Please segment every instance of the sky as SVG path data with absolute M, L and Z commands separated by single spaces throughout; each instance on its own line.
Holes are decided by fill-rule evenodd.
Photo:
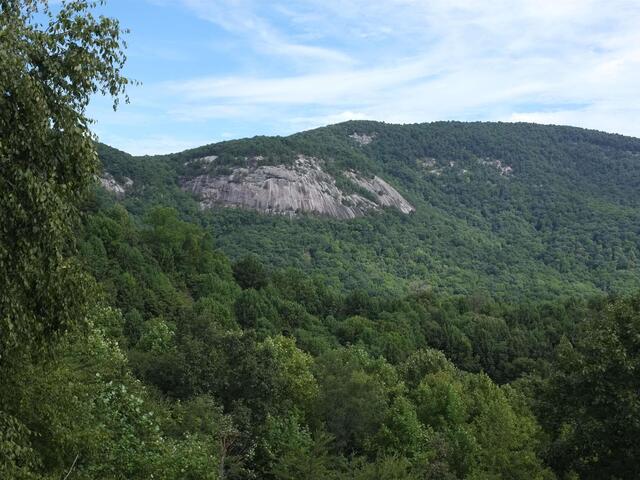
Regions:
M 640 137 L 640 0 L 133 0 L 109 0 L 100 12 L 120 19 L 122 26 L 129 29 L 126 74 L 142 83 L 129 89 L 130 103 L 113 112 L 109 100 L 95 97 L 88 114 L 97 121 L 93 129 L 103 142 L 137 155 L 173 152 L 222 140 L 260 135 L 282 135 L 352 119 L 368 119 L 396 123 L 411 123 L 444 120 L 519 121 L 572 125 Z

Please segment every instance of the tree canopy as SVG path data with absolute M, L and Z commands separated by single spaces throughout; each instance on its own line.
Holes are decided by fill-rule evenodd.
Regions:
M 122 49 L 121 30 L 117 20 L 103 17 L 95 18 L 90 12 L 95 2 L 77 1 L 64 2 L 54 13 L 44 1 L 3 0 L 0 4 L 0 168 L 0 216 L 2 220 L 0 246 L 0 361 L 14 348 L 40 345 L 82 319 L 85 283 L 69 255 L 73 228 L 77 226 L 77 207 L 90 186 L 98 169 L 94 140 L 85 111 L 91 96 L 97 92 L 114 96 L 114 107 L 128 82 L 121 72 L 125 59 Z
M 619 284 L 633 290 L 638 277 L 634 270 L 638 195 L 633 189 L 638 141 L 571 129 L 523 126 L 454 125 L 392 127 L 374 123 L 348 123 L 283 139 L 265 138 L 214 145 L 168 157 L 150 159 L 148 164 L 95 143 L 85 109 L 94 93 L 120 98 L 124 93 L 122 30 L 116 20 L 93 16 L 95 2 L 72 0 L 50 8 L 42 1 L 0 0 L 0 479 L 170 479 L 250 480 L 587 479 L 635 479 L 640 468 L 639 428 L 640 296 L 604 295 L 594 284 L 620 272 Z M 334 159 L 329 169 L 354 168 L 402 179 L 424 210 L 412 217 L 389 213 L 345 223 L 305 217 L 291 221 L 239 211 L 202 212 L 173 180 L 191 168 L 184 162 L 196 155 L 220 153 L 226 166 L 267 148 L 279 163 L 300 150 Z M 474 165 L 490 151 L 541 181 L 553 162 L 540 164 L 542 147 L 574 164 L 566 172 L 587 171 L 604 161 L 621 169 L 608 176 L 597 169 L 581 180 L 582 196 L 571 197 L 565 178 L 555 183 L 554 199 L 533 195 L 520 183 L 473 170 L 484 181 L 471 186 L 453 174 L 431 181 L 415 176 L 417 154 L 445 162 L 453 154 Z M 97 187 L 98 147 L 113 176 L 130 174 L 145 187 L 119 200 Z M 352 146 L 347 134 L 356 128 L 377 128 L 380 145 Z M 570 197 L 578 201 L 568 215 L 555 215 Z M 613 217 L 595 228 L 602 216 L 589 217 L 587 206 Z M 444 203 L 457 198 L 450 217 L 443 213 Z M 492 279 L 503 279 L 499 292 L 486 288 Z M 441 289 L 428 286 L 444 272 Z M 406 289 L 399 278 L 421 280 Z M 530 234 L 515 246 L 510 242 L 526 231 Z M 501 277 L 507 261 L 517 265 Z M 525 297 L 516 289 L 533 288 Z M 575 226 L 590 217 L 591 226 Z M 592 188 L 602 178 L 603 191 Z

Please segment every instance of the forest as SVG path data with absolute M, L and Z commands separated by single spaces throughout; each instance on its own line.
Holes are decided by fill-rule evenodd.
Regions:
M 220 249 L 235 260 L 254 253 L 265 263 L 280 268 L 293 266 L 311 274 L 319 273 L 350 289 L 403 294 L 426 286 L 443 295 L 472 295 L 477 293 L 504 300 L 549 300 L 562 297 L 634 292 L 640 288 L 640 236 L 640 203 L 637 193 L 640 183 L 640 139 L 569 127 L 526 124 L 441 122 L 413 125 L 391 125 L 378 122 L 352 121 L 284 137 L 259 137 L 213 144 L 171 155 L 135 157 L 101 144 L 97 148 L 105 170 L 123 184 L 125 177 L 134 183 L 118 201 L 138 217 L 153 205 L 172 206 L 187 220 L 204 226 L 214 237 Z M 264 165 L 288 164 L 299 154 L 320 159 L 342 186 L 349 181 L 342 173 L 352 169 L 364 175 L 379 175 L 393 185 L 416 209 L 409 216 L 389 208 L 350 221 L 300 214 L 292 221 L 287 217 L 234 208 L 201 209 L 195 197 L 181 187 L 185 180 L 204 175 L 216 176 L 232 167 L 245 166 L 255 157 Z M 361 146 L 351 138 L 352 132 L 366 132 L 374 140 Z M 202 164 L 197 159 L 215 155 L 215 162 Z
M 640 466 L 640 298 L 637 267 L 640 140 L 571 128 L 522 125 L 444 123 L 404 127 L 345 123 L 284 138 L 262 138 L 213 145 L 171 156 L 134 157 L 97 143 L 84 110 L 95 92 L 122 99 L 129 80 L 121 73 L 125 60 L 118 20 L 90 16 L 86 1 L 68 2 L 54 15 L 42 2 L 0 1 L 0 249 L 0 479 L 199 479 L 224 480 L 635 479 Z M 398 179 L 404 176 L 403 191 L 417 206 L 414 216 L 389 211 L 345 222 L 311 216 L 289 219 L 230 209 L 203 210 L 176 182 L 188 173 L 187 159 L 216 154 L 229 159 L 268 152 L 278 162 L 288 162 L 298 150 L 335 159 L 332 169 L 353 168 Z M 491 176 L 486 182 L 453 181 L 460 173 L 420 177 L 413 158 L 429 154 L 442 163 L 453 157 L 477 167 L 472 174 Z M 97 179 L 106 169 L 118 180 L 128 176 L 140 190 L 119 198 L 101 188 Z M 476 157 L 498 155 L 513 164 L 513 180 L 481 170 Z M 343 138 L 354 129 L 376 129 L 379 143 L 359 149 Z M 537 175 L 551 187 L 547 196 L 536 195 L 527 187 Z M 548 172 L 566 167 L 568 176 L 555 178 Z M 45 27 L 32 20 L 44 15 Z
M 509 304 L 478 296 L 438 296 L 426 290 L 406 296 L 379 296 L 327 286 L 322 276 L 311 277 L 296 269 L 270 269 L 252 255 L 233 262 L 221 254 L 205 229 L 180 219 L 175 209 L 153 208 L 138 225 L 121 205 L 106 209 L 95 203 L 86 205 L 77 256 L 90 296 L 86 324 L 63 335 L 42 360 L 11 361 L 11 373 L 3 377 L 3 418 L 12 433 L 3 444 L 16 448 L 12 476 L 61 475 L 77 455 L 76 478 L 356 478 L 360 479 L 487 478 L 634 478 L 637 465 L 637 447 L 629 441 L 637 432 L 638 347 L 640 328 L 640 297 L 606 297 Z

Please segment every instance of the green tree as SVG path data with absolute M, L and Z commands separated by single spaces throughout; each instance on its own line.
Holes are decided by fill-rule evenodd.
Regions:
M 71 257 L 71 232 L 77 221 L 77 206 L 92 183 L 98 167 L 93 137 L 85 111 L 91 96 L 97 93 L 112 95 L 115 108 L 128 80 L 120 74 L 125 61 L 119 23 L 111 18 L 95 18 L 90 12 L 95 3 L 81 0 L 64 2 L 54 14 L 43 0 L 1 0 L 0 5 L 0 150 L 0 292 L 0 420 L 3 426 L 0 473 L 3 478 L 22 478 L 34 465 L 27 443 L 32 431 L 26 427 L 30 412 L 21 411 L 12 401 L 23 392 L 15 389 L 8 395 L 12 382 L 19 382 L 26 355 L 54 349 L 57 338 L 86 318 L 88 282 Z
M 258 290 L 265 287 L 268 282 L 268 276 L 265 268 L 256 255 L 251 255 L 242 258 L 233 265 L 233 274 L 236 281 L 243 289 L 248 289 L 252 288 Z
M 44 0 L 1 0 L 0 5 L 0 153 L 0 267 L 0 360 L 17 347 L 42 347 L 52 338 L 83 318 L 85 284 L 68 254 L 72 227 L 77 219 L 76 207 L 92 182 L 98 167 L 93 135 L 89 131 L 90 120 L 84 114 L 92 94 L 100 93 L 114 96 L 114 109 L 128 81 L 120 72 L 126 60 L 122 50 L 121 29 L 117 20 L 103 17 L 95 18 L 90 11 L 96 2 L 78 0 L 64 2 L 54 15 Z
M 268 417 L 266 424 L 266 432 L 262 447 L 267 469 L 263 478 L 272 478 L 280 480 L 295 480 L 299 479 L 322 480 L 334 478 L 332 467 L 335 461 L 329 454 L 328 450 L 331 437 L 322 431 L 313 436 L 307 428 L 301 425 L 295 415 L 281 418 Z
M 411 464 L 406 458 L 400 457 L 387 456 L 376 459 L 374 462 L 368 462 L 363 459 L 357 459 L 352 462 L 351 467 L 351 477 L 355 480 L 416 480 L 421 477 L 415 474 L 411 471 Z
M 374 438 L 380 431 L 389 415 L 389 409 L 393 397 L 402 391 L 402 386 L 393 367 L 383 359 L 374 359 L 358 346 L 329 351 L 317 360 L 317 374 L 320 391 L 316 408 L 314 413 L 319 417 L 317 421 L 325 424 L 328 432 L 335 437 L 334 447 L 340 452 L 346 454 L 366 452 L 372 445 Z
M 250 329 L 255 329 L 261 326 L 266 326 L 268 330 L 275 323 L 277 323 L 277 312 L 270 299 L 263 290 L 248 289 L 241 292 L 236 301 L 234 308 L 238 322 L 243 328 Z
M 20 456 L 15 457 L 18 468 L 30 459 L 28 455 L 31 449 L 37 461 L 29 469 L 39 478 L 62 478 L 76 459 L 74 473 L 77 478 L 149 478 L 172 464 L 165 459 L 179 450 L 179 445 L 168 445 L 160 432 L 157 417 L 142 385 L 129 374 L 126 364 L 126 358 L 115 342 L 104 334 L 105 326 L 121 323 L 119 311 L 106 307 L 92 307 L 89 316 L 88 333 L 80 332 L 67 334 L 52 346 L 50 358 L 14 364 L 12 374 L 2 379 L 2 406 L 7 414 L 19 419 L 33 433 L 18 443 Z M 0 471 L 2 478 L 19 478 L 20 469 Z M 14 431 L 12 442 L 19 440 L 20 429 L 15 426 L 8 431 Z
M 640 378 L 637 373 L 640 368 L 640 295 L 632 298 L 613 301 L 601 312 L 582 325 L 576 340 L 572 343 L 565 339 L 559 346 L 550 378 L 543 386 L 540 396 L 539 411 L 542 422 L 553 435 L 553 442 L 550 449 L 550 462 L 559 472 L 566 473 L 573 471 L 579 474 L 580 478 L 589 479 L 609 478 L 628 479 L 636 478 L 640 469 L 640 444 L 635 440 L 640 437 Z

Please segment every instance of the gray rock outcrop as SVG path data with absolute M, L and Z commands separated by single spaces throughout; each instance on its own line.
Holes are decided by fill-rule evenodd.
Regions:
M 292 165 L 278 165 L 274 166 L 251 164 L 246 167 L 233 169 L 230 175 L 200 175 L 182 182 L 182 188 L 193 193 L 198 197 L 203 208 L 209 208 L 216 205 L 229 207 L 246 208 L 270 214 L 294 215 L 305 212 L 328 216 L 341 219 L 349 219 L 365 215 L 369 211 L 377 210 L 383 207 L 394 207 L 405 213 L 409 213 L 415 209 L 391 186 L 379 177 L 367 179 L 354 172 L 345 172 L 346 177 L 370 193 L 372 200 L 356 193 L 346 193 L 339 189 L 334 178 L 322 169 L 322 161 L 315 158 L 299 155 Z
M 355 172 L 346 172 L 346 176 L 358 185 L 375 195 L 376 199 L 376 204 L 383 207 L 392 207 L 397 209 L 406 214 L 410 213 L 416 209 L 390 185 L 378 176 L 374 176 L 371 180 L 360 176 Z
M 360 145 L 362 146 L 370 144 L 374 139 L 376 135 L 375 133 L 371 134 L 361 133 L 355 132 L 352 134 L 348 136 L 353 139 L 355 141 Z
M 133 180 L 127 177 L 124 177 L 124 184 L 120 184 L 110 173 L 104 172 L 98 179 L 101 186 L 106 190 L 114 194 L 118 198 L 122 198 L 126 195 L 126 190 L 133 186 Z

